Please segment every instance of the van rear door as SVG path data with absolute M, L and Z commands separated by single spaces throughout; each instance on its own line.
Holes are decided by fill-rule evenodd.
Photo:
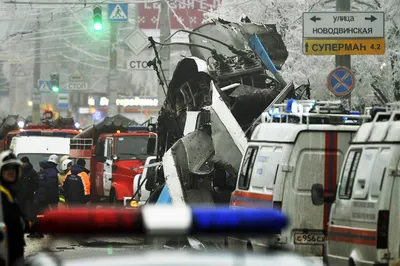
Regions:
M 334 206 L 333 206 L 330 219 L 328 237 L 328 259 L 334 264 L 340 263 L 347 260 L 356 252 L 357 256 L 352 258 L 355 262 L 362 261 L 367 261 L 374 262 L 376 258 L 375 245 L 376 247 L 376 223 L 378 211 L 377 203 L 381 193 L 382 184 L 390 158 L 391 152 L 389 148 L 383 148 L 375 145 L 368 147 L 356 146 L 350 149 L 347 156 L 345 166 L 342 173 Z
M 337 131 L 305 131 L 300 133 L 296 141 L 290 161 L 290 165 L 294 165 L 294 170 L 287 179 L 284 188 L 284 198 L 282 206 L 282 210 L 290 216 L 292 221 L 291 225 L 284 234 L 290 239 L 295 251 L 316 256 L 323 256 L 323 245 L 326 240 L 326 233 L 330 208 L 330 204 L 325 203 L 321 206 L 315 206 L 310 203 L 312 185 L 317 183 L 323 184 L 325 195 L 332 194 L 336 191 L 336 185 L 343 159 L 352 138 L 353 132 Z

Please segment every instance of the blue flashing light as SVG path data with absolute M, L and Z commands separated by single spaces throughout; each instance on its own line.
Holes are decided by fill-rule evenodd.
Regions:
M 350 115 L 361 115 L 360 111 L 350 111 Z
M 137 131 L 144 131 L 148 132 L 149 131 L 148 127 L 142 126 L 129 126 L 128 129 L 128 131 L 132 132 Z
M 41 132 L 39 131 L 23 131 L 19 134 L 22 136 L 41 136 Z
M 68 135 L 68 133 L 66 132 L 53 132 L 53 136 L 58 137 L 67 137 Z
M 290 99 L 290 101 L 289 99 L 286 107 L 286 111 L 287 113 L 291 113 L 293 110 L 293 105 L 297 103 L 296 100 L 292 99 Z
M 262 234 L 275 234 L 281 232 L 281 230 L 287 226 L 288 222 L 288 218 L 280 211 L 272 209 L 254 209 L 244 208 L 232 209 L 228 207 L 209 208 L 203 207 L 201 208 L 193 208 L 192 211 L 193 218 L 192 231 L 193 234 L 246 234 L 253 234 L 257 235 Z
M 268 110 L 268 114 L 272 116 L 272 115 L 280 112 L 279 108 L 272 108 Z
M 103 118 L 103 114 L 100 110 L 96 110 L 92 115 L 92 119 L 95 121 L 98 121 L 102 119 Z

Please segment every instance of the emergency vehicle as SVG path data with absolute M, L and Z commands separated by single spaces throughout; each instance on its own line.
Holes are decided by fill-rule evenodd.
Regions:
M 346 156 L 336 194 L 335 199 L 325 199 L 319 193 L 320 188 L 316 187 L 313 201 L 319 205 L 324 202 L 333 202 L 329 222 L 327 248 L 327 258 L 330 265 L 395 265 L 394 262 L 399 262 L 400 250 L 400 209 L 399 205 L 400 199 L 400 112 L 400 102 L 388 104 L 388 105 L 375 114 L 374 120 L 361 126 L 352 142 Z
M 0 151 L 6 150 L 10 148 L 11 141 L 14 136 L 31 134 L 30 133 L 39 135 L 39 133 L 32 133 L 35 132 L 40 132 L 40 136 L 45 136 L 52 137 L 50 136 L 59 137 L 63 137 L 65 136 L 71 138 L 79 134 L 80 132 L 78 128 L 76 128 L 74 122 L 72 118 L 68 119 L 61 118 L 54 121 L 54 124 L 49 121 L 45 121 L 44 123 L 38 124 L 30 124 L 26 125 L 22 120 L 16 122 L 18 125 L 18 129 L 13 129 L 16 127 L 9 127 L 5 136 L 0 142 Z
M 124 206 L 131 207 L 135 208 L 144 205 L 150 197 L 150 190 L 145 187 L 148 181 L 149 177 L 156 177 L 156 168 L 162 164 L 161 162 L 157 162 L 157 156 L 149 156 L 146 161 L 143 167 L 143 172 L 136 175 L 134 179 L 133 185 L 133 189 L 134 193 L 132 197 L 128 197 L 124 198 Z
M 9 149 L 20 159 L 25 156 L 29 158 L 30 162 L 37 173 L 40 170 L 39 163 L 43 161 L 47 161 L 50 155 L 55 154 L 60 158 L 65 155 L 68 155 L 70 150 L 70 138 L 59 136 L 55 137 L 44 136 L 40 135 L 41 131 L 37 132 L 27 132 L 26 135 L 13 137 Z
M 328 102 L 308 100 L 302 101 L 289 100 L 282 104 L 277 104 L 262 116 L 262 122 L 254 129 L 240 167 L 235 191 L 231 195 L 231 206 L 239 208 L 259 207 L 280 209 L 291 218 L 291 224 L 273 239 L 243 238 L 228 237 L 227 241 L 229 248 L 246 249 L 251 250 L 264 249 L 266 244 L 281 245 L 287 247 L 305 256 L 315 257 L 321 260 L 324 253 L 324 249 L 330 205 L 313 206 L 310 199 L 312 184 L 321 183 L 325 186 L 323 192 L 328 195 L 334 193 L 340 169 L 345 154 L 353 137 L 366 116 L 360 116 L 359 113 L 345 111 L 340 102 Z
M 106 208 L 97 209 L 89 208 L 73 208 L 47 212 L 39 221 L 39 228 L 42 233 L 60 236 L 74 236 L 88 237 L 100 234 L 104 236 L 120 235 L 145 237 L 150 236 L 187 236 L 241 234 L 258 235 L 266 235 L 273 234 L 288 225 L 288 219 L 285 214 L 275 210 L 246 209 L 238 210 L 232 210 L 226 207 L 211 208 L 207 207 L 171 206 L 155 206 L 147 205 L 142 208 L 133 210 Z M 68 253 L 52 252 L 41 252 L 26 259 L 26 265 L 46 266 L 51 265 L 91 265 L 134 266 L 166 265 L 170 266 L 199 265 L 218 266 L 222 265 L 261 266 L 289 265 L 302 266 L 317 265 L 309 260 L 292 253 L 279 250 L 271 250 L 266 254 L 245 253 L 241 254 L 224 250 L 209 252 L 204 252 L 181 250 L 144 250 L 141 246 L 139 250 L 120 251 L 112 254 L 104 255 L 104 250 L 84 250 L 83 252 L 75 251 L 68 256 Z
M 157 134 L 149 131 L 149 127 L 133 126 L 128 125 L 131 121 L 124 117 L 118 115 L 113 117 L 108 117 L 100 123 L 90 127 L 71 140 L 71 145 L 70 156 L 73 158 L 90 158 L 90 174 L 92 193 L 91 191 L 92 200 L 95 201 L 106 199 L 112 204 L 121 203 L 126 198 L 131 198 L 133 194 L 133 181 L 135 176 L 144 170 L 139 167 L 144 165 L 147 157 L 155 155 L 157 144 Z

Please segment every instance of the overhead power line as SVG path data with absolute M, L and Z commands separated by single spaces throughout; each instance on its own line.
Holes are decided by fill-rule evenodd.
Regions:
M 83 2 L 82 1 L 76 2 L 49 2 L 43 1 L 39 2 L 35 2 L 15 1 L 7 1 L 3 3 L 6 4 L 17 4 L 36 5 L 80 5 L 84 4 L 82 5 L 90 4 L 88 5 L 105 4 L 115 4 L 115 2 L 87 2 L 89 1 Z M 129 1 L 126 3 L 131 4 L 148 3 L 161 2 L 161 0 L 136 0 L 134 1 Z

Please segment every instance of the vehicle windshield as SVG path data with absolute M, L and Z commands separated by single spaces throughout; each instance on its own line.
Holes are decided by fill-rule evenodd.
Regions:
M 39 163 L 45 161 L 47 161 L 50 155 L 53 155 L 51 154 L 34 154 L 31 153 L 27 154 L 18 154 L 17 158 L 18 157 L 20 159 L 26 156 L 27 157 L 29 158 L 30 162 L 33 166 L 34 170 L 38 172 L 40 169 Z M 56 154 L 60 159 L 62 157 L 66 154 Z
M 133 159 L 146 159 L 147 157 L 155 154 L 155 145 L 156 139 L 155 137 L 141 136 L 125 136 L 121 137 L 116 137 L 116 152 L 118 159 L 122 160 Z

